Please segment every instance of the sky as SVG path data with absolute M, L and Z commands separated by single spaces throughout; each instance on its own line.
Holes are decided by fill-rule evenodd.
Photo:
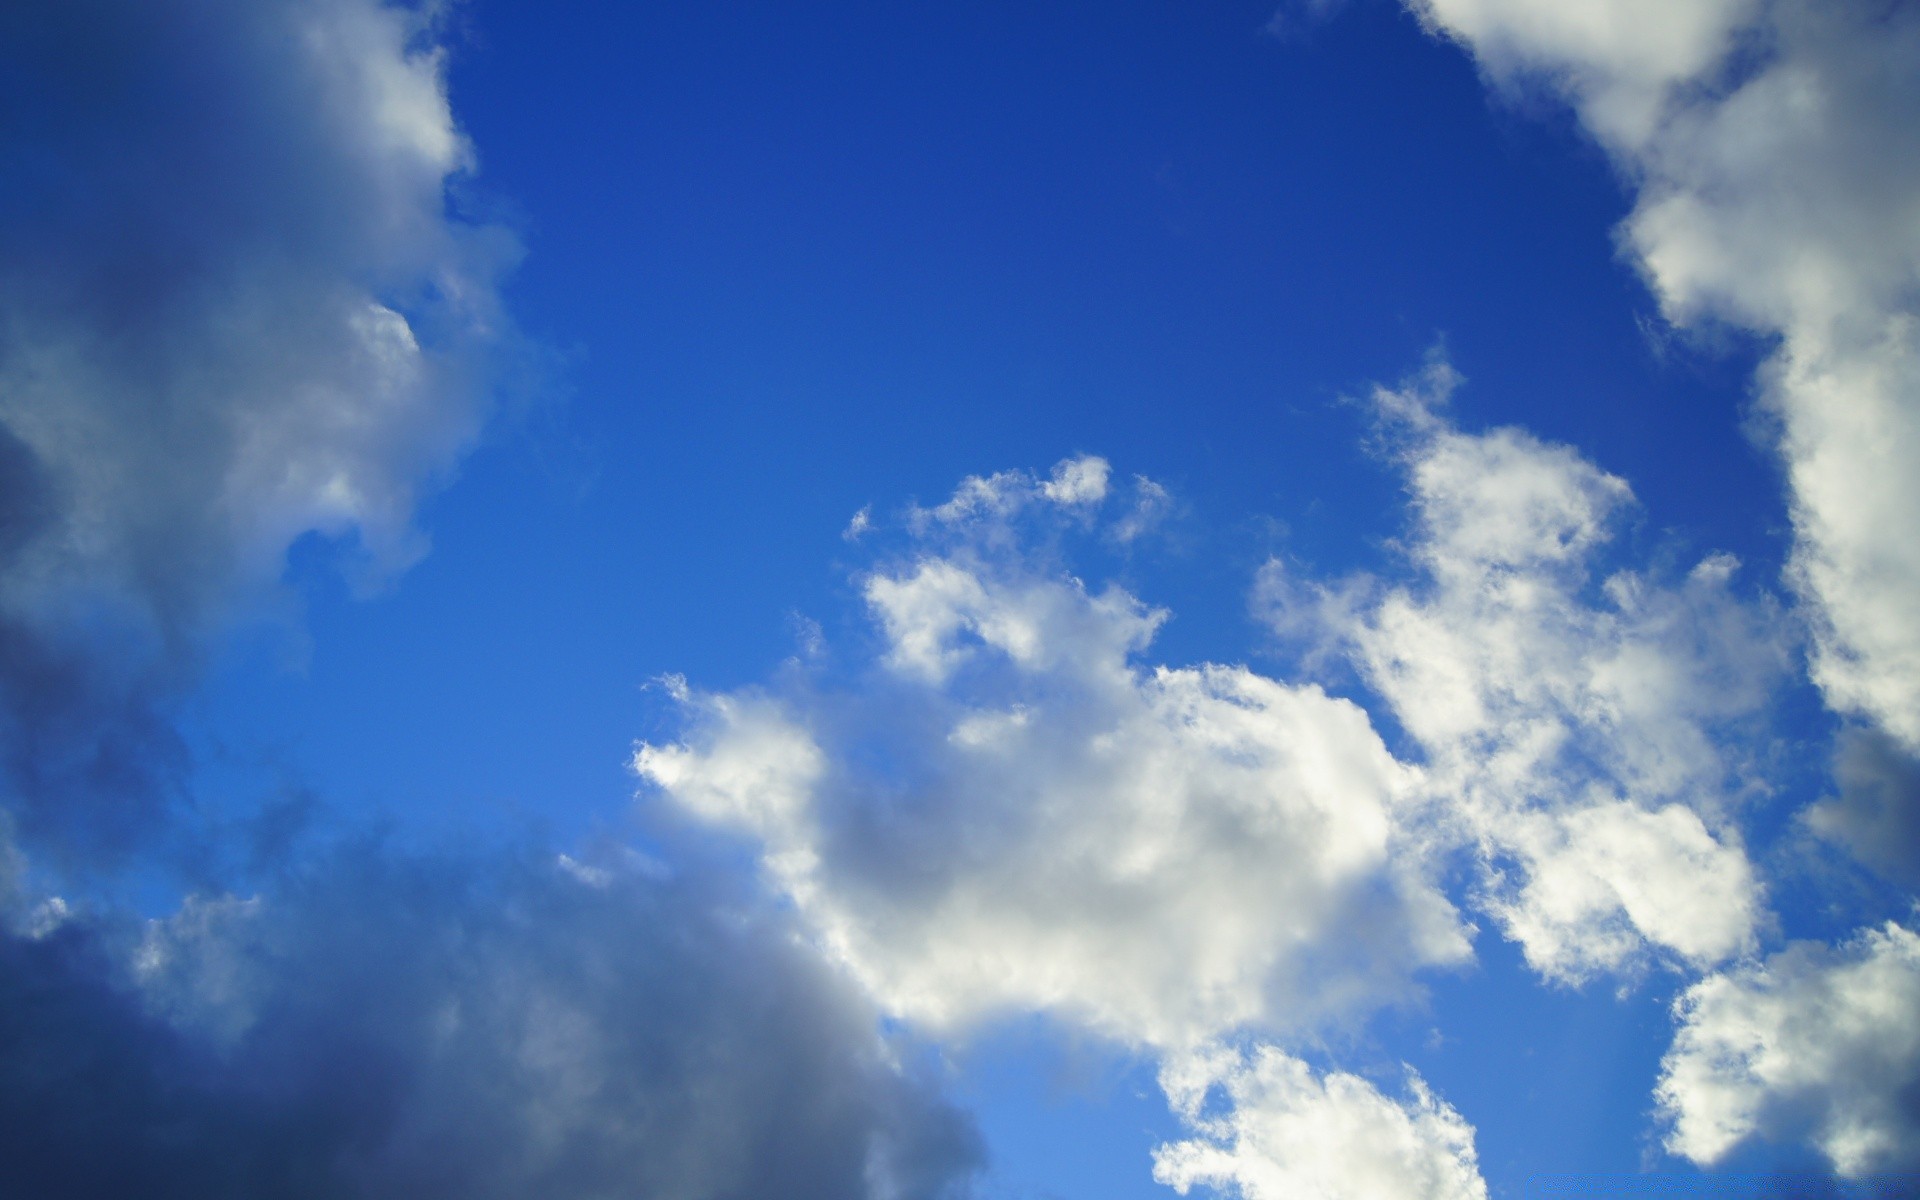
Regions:
M 23 0 L 0 13 L 0 1191 L 21 1196 L 1004 1200 L 1527 1200 L 1542 1195 L 1903 1196 L 1920 1187 L 1920 9 L 1891 0 L 1329 0 L 1052 6 L 319 0 Z

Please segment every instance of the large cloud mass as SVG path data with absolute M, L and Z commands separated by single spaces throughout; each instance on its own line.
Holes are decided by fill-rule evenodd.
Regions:
M 654 1197 L 926 1200 L 963 1195 L 981 1153 L 974 1129 L 876 1035 L 870 1005 L 753 899 L 613 860 L 589 865 L 517 854 L 435 860 L 358 843 L 308 859 L 259 898 L 203 897 L 143 931 L 46 910 L 15 912 L 20 929 L 0 934 L 0 1171 L 7 1195 L 39 1200 L 125 1195 L 164 1197 Z
M 503 231 L 461 217 L 451 195 L 474 158 L 449 108 L 438 8 L 360 0 L 62 0 L 0 6 L 0 1191 L 31 1200 L 103 1197 L 798 1197 L 927 1200 L 964 1194 L 981 1155 L 972 1126 L 880 1035 L 869 1002 L 751 889 L 730 890 L 716 872 L 669 878 L 619 857 L 588 865 L 526 851 L 433 859 L 359 842 L 266 855 L 256 895 L 196 894 L 167 919 L 144 923 L 103 897 L 135 891 L 162 908 L 170 870 L 162 818 L 192 777 L 169 711 L 224 622 L 278 581 L 291 545 L 310 533 L 340 541 L 357 579 L 374 582 L 420 555 L 415 500 L 452 468 L 483 422 L 512 338 L 494 289 L 515 248 Z
M 1010 474 L 968 481 L 948 504 L 920 515 L 915 551 L 865 577 L 864 596 L 883 638 L 871 700 L 808 703 L 804 697 L 687 695 L 695 721 L 686 744 L 641 747 L 634 764 L 687 810 L 760 839 L 773 875 L 832 946 L 891 1008 L 942 1028 L 1009 1011 L 1052 1010 L 1128 1043 L 1179 1047 L 1246 1025 L 1301 1028 L 1404 993 L 1409 969 L 1464 959 L 1466 937 L 1406 828 L 1418 779 L 1389 755 L 1362 710 L 1313 686 L 1290 686 L 1236 666 L 1152 667 L 1137 661 L 1164 616 L 1115 587 L 1098 592 L 1030 557 L 1014 532 L 1023 508 L 1049 523 L 1098 503 L 1079 483 L 1097 473 L 1070 461 L 1045 482 Z
M 165 0 L 161 3 L 10 3 L 0 15 L 0 492 L 0 743 L 26 834 L 139 829 L 134 798 L 152 804 L 174 776 L 165 724 L 155 710 L 191 648 L 249 590 L 275 581 L 290 543 L 308 532 L 353 539 L 363 573 L 391 572 L 420 554 L 413 503 L 474 437 L 489 405 L 491 358 L 509 341 L 494 283 L 514 253 L 510 237 L 454 214 L 448 191 L 474 159 L 450 112 L 433 11 L 362 0 Z M 115 807 L 109 821 L 78 815 L 92 801 Z

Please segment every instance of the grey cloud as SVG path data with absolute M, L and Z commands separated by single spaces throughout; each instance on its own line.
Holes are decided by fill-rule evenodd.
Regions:
M 1876 730 L 1856 728 L 1844 731 L 1839 740 L 1834 769 L 1839 794 L 1809 809 L 1806 820 L 1819 833 L 1843 846 L 1862 862 L 1896 881 L 1911 886 L 1920 883 L 1920 763 L 1892 738 Z
M 869 1004 L 795 939 L 781 916 L 706 882 L 655 879 L 611 861 L 586 866 L 525 855 L 463 859 L 409 857 L 366 844 L 333 851 L 291 873 L 262 899 L 202 898 L 141 934 L 110 922 L 72 919 L 37 938 L 13 933 L 0 943 L 0 1184 L 24 1200 L 113 1195 L 220 1197 L 865 1197 L 924 1200 L 965 1195 L 982 1153 L 973 1127 L 878 1034 Z
M 343 540 L 368 579 L 402 568 L 425 549 L 411 522 L 416 496 L 449 472 L 488 414 L 492 381 L 517 344 L 495 290 L 517 251 L 505 231 L 459 217 L 448 194 L 474 160 L 448 109 L 433 9 L 358 0 L 79 0 L 8 5 L 0 14 L 0 759 L 22 835 L 81 857 L 139 836 L 166 806 L 180 751 L 166 719 L 199 649 L 236 607 L 276 583 L 288 546 L 310 531 Z

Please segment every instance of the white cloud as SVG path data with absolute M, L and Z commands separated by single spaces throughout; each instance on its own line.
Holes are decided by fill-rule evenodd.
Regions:
M 694 696 L 684 744 L 640 747 L 634 767 L 681 806 L 761 840 L 770 872 L 828 944 L 890 1009 L 937 1028 L 956 1028 L 1000 1013 L 1046 1010 L 1132 1044 L 1179 1047 L 1244 1025 L 1293 1029 L 1346 1019 L 1409 993 L 1411 972 L 1467 957 L 1466 931 L 1432 881 L 1415 798 L 1419 779 L 1387 753 L 1362 710 L 1313 686 L 1289 686 L 1237 666 L 1150 667 L 1137 662 L 1164 616 L 1114 587 L 1101 592 L 1003 550 L 1011 532 L 983 495 L 1009 495 L 1012 474 L 968 481 L 945 512 L 968 511 L 978 526 L 942 554 L 924 550 L 868 577 L 863 591 L 884 637 L 883 674 L 862 696 Z
M 1236 1191 L 1246 1200 L 1482 1200 L 1488 1192 L 1479 1175 L 1471 1126 L 1410 1073 L 1407 1099 L 1396 1101 L 1359 1076 L 1337 1071 L 1317 1077 L 1306 1064 L 1270 1046 L 1257 1046 L 1250 1055 L 1214 1048 L 1176 1059 L 1162 1068 L 1162 1083 L 1176 1111 L 1200 1136 L 1156 1148 L 1154 1178 L 1185 1195 L 1195 1184 Z M 1207 1112 L 1208 1093 L 1218 1089 L 1229 1102 L 1225 1113 Z
M 1920 1114 L 1914 1102 L 1920 1083 L 1920 936 L 1891 922 L 1880 929 L 1867 929 L 1839 950 L 1801 942 L 1763 962 L 1708 977 L 1685 992 L 1675 1006 L 1680 1025 L 1663 1067 L 1657 1095 L 1662 1113 L 1671 1124 L 1667 1148 L 1704 1165 L 1717 1162 L 1747 1138 L 1806 1139 L 1819 1148 L 1844 1176 L 1920 1165 Z
M 1064 506 L 1099 504 L 1107 496 L 1110 467 L 1106 460 L 1092 456 L 1080 456 L 1057 464 L 1050 478 L 1041 485 L 1041 492 L 1046 498 Z
M 1262 576 L 1258 599 L 1278 632 L 1296 642 L 1320 639 L 1319 659 L 1345 654 L 1426 756 L 1423 785 L 1483 853 L 1488 868 L 1481 902 L 1520 944 L 1537 970 L 1570 982 L 1633 963 L 1650 945 L 1701 967 L 1751 948 L 1764 905 L 1732 820 L 1742 767 L 1734 732 L 1761 707 L 1786 664 L 1782 635 L 1769 604 L 1743 601 L 1732 589 L 1733 560 L 1710 555 L 1677 582 L 1623 569 L 1595 582 L 1595 568 L 1631 495 L 1627 485 L 1571 452 L 1511 428 L 1470 435 L 1452 426 L 1442 410 L 1456 377 L 1440 362 L 1416 383 L 1374 396 L 1388 443 L 1405 470 L 1415 521 L 1402 549 L 1417 573 L 1411 582 L 1388 587 L 1362 580 L 1311 587 L 1272 564 Z
M 1920 625 L 1908 617 L 1920 604 L 1920 542 L 1911 536 L 1920 494 L 1920 350 L 1915 333 L 1920 293 L 1920 123 L 1920 9 L 1865 0 L 1696 0 L 1680 4 L 1639 0 L 1410 0 L 1430 24 L 1465 43 L 1496 78 L 1546 74 L 1635 182 L 1639 199 L 1620 234 L 1674 322 L 1720 319 L 1781 339 L 1762 376 L 1764 405 L 1777 420 L 1797 540 L 1789 574 L 1816 628 L 1814 675 L 1834 709 L 1871 718 L 1913 750 L 1920 747 Z

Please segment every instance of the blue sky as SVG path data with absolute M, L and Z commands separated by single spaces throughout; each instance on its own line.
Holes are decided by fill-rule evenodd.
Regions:
M 1901 1194 L 1919 1164 L 1920 564 L 1920 309 L 1920 19 L 1883 3 L 1469 0 L 1174 6 L 387 5 L 371 0 L 94 2 L 0 16 L 0 798 L 5 801 L 0 1103 L 19 1194 L 1049 1197 L 1512 1197 L 1561 1172 L 1718 1181 L 1728 1194 Z

